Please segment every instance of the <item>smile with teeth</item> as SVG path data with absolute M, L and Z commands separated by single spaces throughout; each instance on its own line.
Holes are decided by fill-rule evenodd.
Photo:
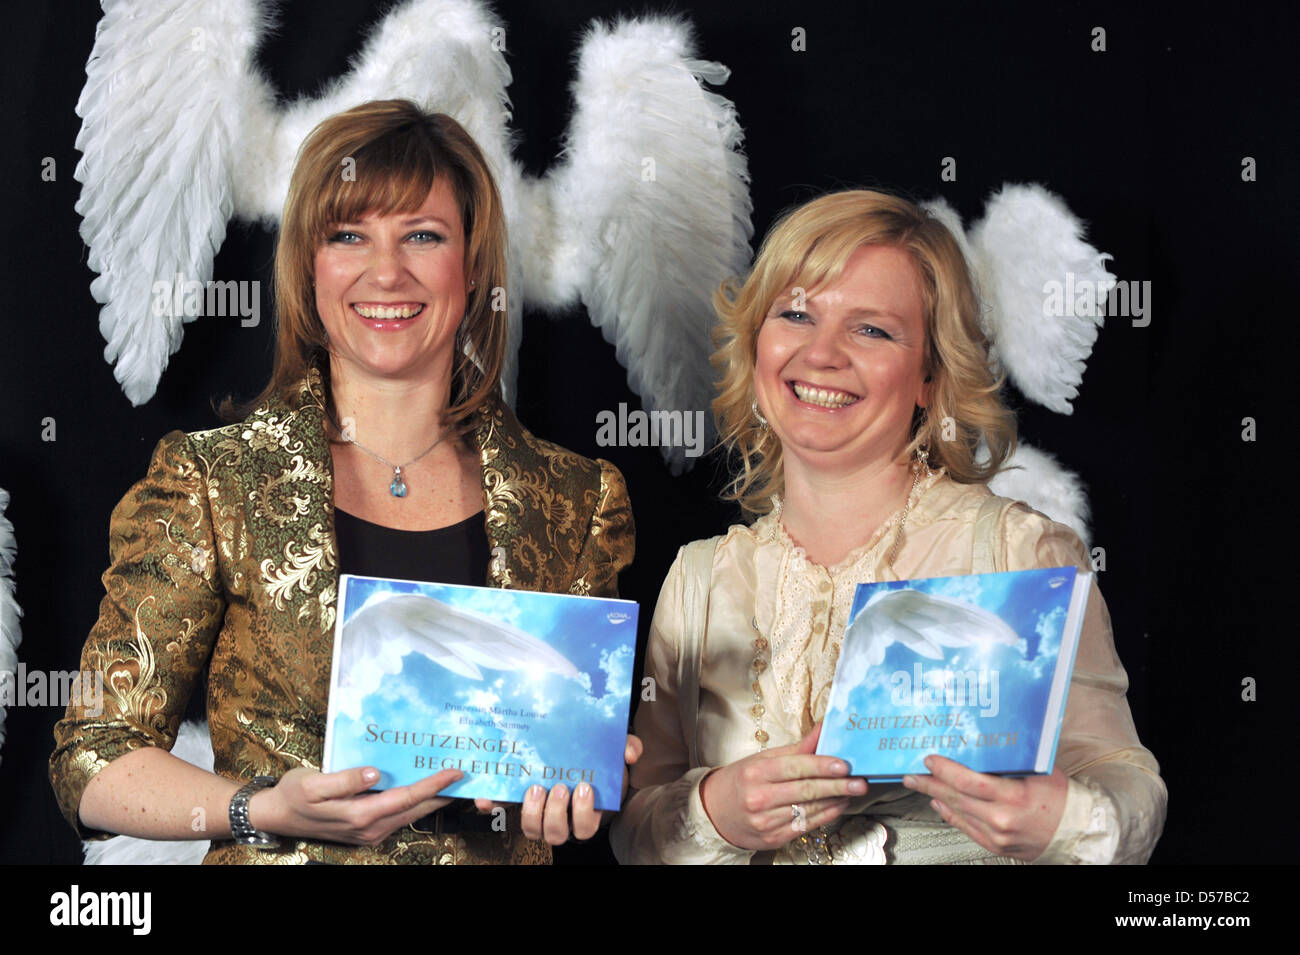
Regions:
M 815 387 L 798 382 L 792 382 L 791 387 L 800 401 L 826 408 L 835 409 L 846 407 L 861 400 L 859 396 L 838 390 Z
M 423 304 L 405 304 L 389 306 L 353 304 L 353 309 L 364 318 L 371 319 L 385 319 L 389 320 L 411 318 L 419 314 L 423 309 Z

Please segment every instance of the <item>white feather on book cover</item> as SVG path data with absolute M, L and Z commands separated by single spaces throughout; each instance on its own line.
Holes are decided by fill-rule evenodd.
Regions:
M 589 783 L 596 792 L 596 808 L 617 810 L 621 791 L 637 622 L 637 604 L 629 601 L 343 575 L 340 582 L 340 612 L 336 626 L 324 766 L 326 772 L 373 764 L 382 773 L 377 789 L 406 785 L 447 768 L 460 769 L 466 776 L 443 794 L 518 803 L 529 786 Z
M 979 772 L 1014 775 L 1051 772 L 1092 573 L 1061 567 L 999 573 L 860 584 L 854 596 L 817 752 L 846 759 L 853 775 L 894 782 L 907 773 L 926 774 L 923 758 L 934 753 L 958 761 Z

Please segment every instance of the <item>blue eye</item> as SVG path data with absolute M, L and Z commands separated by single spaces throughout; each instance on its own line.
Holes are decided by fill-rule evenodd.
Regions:
M 806 312 L 795 310 L 787 310 L 780 313 L 780 317 L 798 323 L 803 323 L 809 321 L 809 317 Z
M 420 230 L 410 234 L 407 238 L 423 243 L 440 243 L 445 241 L 445 237 L 438 233 L 430 230 Z
M 345 230 L 339 230 L 328 237 L 327 241 L 330 243 L 347 244 L 353 244 L 362 238 L 356 233 Z
M 864 325 L 857 330 L 866 337 L 873 338 L 878 338 L 886 340 L 891 340 L 893 336 L 878 327 L 870 325 Z

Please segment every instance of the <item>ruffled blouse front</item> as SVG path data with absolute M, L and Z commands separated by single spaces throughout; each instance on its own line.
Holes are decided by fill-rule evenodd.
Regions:
M 866 543 L 829 568 L 813 562 L 785 530 L 776 511 L 763 517 L 751 527 L 755 538 L 768 543 L 779 559 L 770 613 L 760 595 L 757 618 L 759 629 L 769 634 L 771 666 L 785 713 L 797 720 L 801 737 L 825 716 L 832 683 L 857 584 L 897 578 L 889 571 L 888 556 L 907 526 L 900 510 L 883 523 Z M 909 511 L 942 474 L 931 471 L 916 484 L 909 497 Z

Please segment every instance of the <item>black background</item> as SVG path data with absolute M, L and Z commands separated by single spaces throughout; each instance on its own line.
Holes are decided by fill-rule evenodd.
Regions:
M 1289 862 L 1298 847 L 1291 792 L 1295 617 L 1284 612 L 1283 549 L 1293 509 L 1281 469 L 1295 438 L 1294 382 L 1297 172 L 1291 14 L 1236 5 L 1135 9 L 1130 3 L 888 4 L 730 1 L 671 6 L 611 2 L 497 3 L 506 31 L 518 159 L 535 176 L 554 162 L 568 118 L 573 55 L 590 18 L 676 11 L 696 25 L 700 55 L 732 68 L 725 87 L 745 127 L 757 241 L 780 210 L 830 188 L 876 184 L 922 199 L 943 195 L 970 222 L 1002 182 L 1039 181 L 1066 199 L 1120 278 L 1152 282 L 1151 325 L 1107 320 L 1069 418 L 1029 404 L 1012 391 L 1024 438 L 1081 475 L 1091 495 L 1093 542 L 1108 554 L 1102 579 L 1140 735 L 1160 761 L 1170 794 L 1168 822 L 1153 863 Z M 222 318 L 191 323 L 152 401 L 133 409 L 105 364 L 75 203 L 75 106 L 100 11 L 94 3 L 7 5 L 3 97 L 5 226 L 0 235 L 9 309 L 0 322 L 0 486 L 11 491 L 23 640 L 18 652 L 29 668 L 72 669 L 98 608 L 110 509 L 143 470 L 162 433 L 215 426 L 212 398 L 253 395 L 270 375 L 270 303 L 256 329 Z M 642 604 L 643 635 L 664 573 L 680 543 L 719 532 L 738 515 L 717 501 L 722 462 L 710 457 L 683 478 L 671 478 L 654 449 L 595 447 L 595 413 L 635 401 L 611 350 L 579 308 L 558 316 L 526 314 L 517 411 L 531 430 L 584 454 L 610 457 L 626 474 L 638 524 L 637 558 L 621 589 Z M 53 802 L 45 771 L 57 710 L 10 707 L 0 759 L 0 862 L 75 863 L 80 847 Z M 278 28 L 258 61 L 282 96 L 312 95 L 341 71 L 388 5 L 357 0 L 282 2 Z M 214 278 L 268 281 L 273 237 L 259 226 L 233 225 L 216 263 Z M 939 181 L 943 156 L 957 158 L 957 182 Z M 1242 157 L 1257 159 L 1258 182 L 1241 181 Z M 1241 700 L 1243 677 L 1258 680 L 1258 702 Z M 791 29 L 807 30 L 807 52 L 791 51 Z M 1257 419 L 1258 441 L 1242 441 L 1242 418 Z M 1106 28 L 1106 52 L 1089 49 L 1095 26 Z M 45 156 L 57 160 L 57 181 L 40 180 Z M 43 418 L 57 420 L 57 441 L 41 441 Z

